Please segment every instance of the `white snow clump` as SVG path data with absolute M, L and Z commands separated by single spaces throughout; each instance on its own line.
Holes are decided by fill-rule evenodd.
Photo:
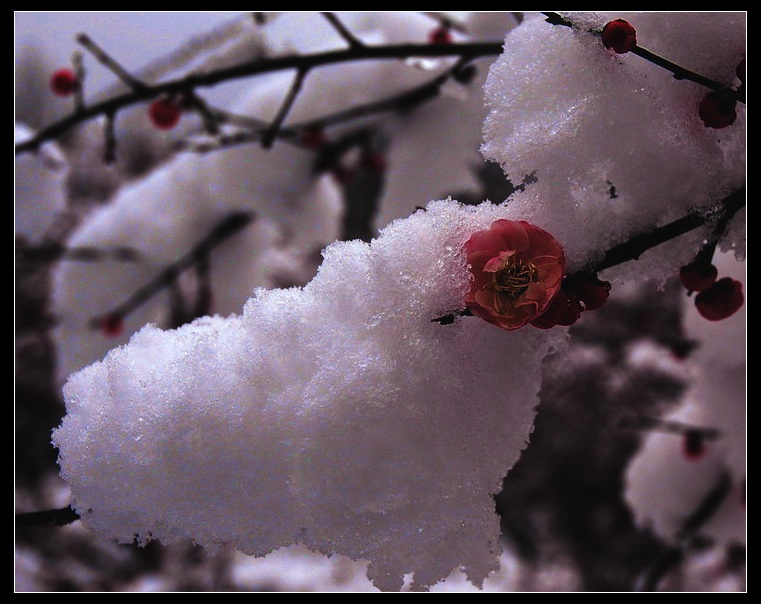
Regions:
M 130 342 L 70 378 L 64 389 L 68 414 L 54 434 L 63 476 L 72 487 L 72 504 L 88 527 L 123 542 L 189 538 L 209 548 L 231 541 L 244 552 L 261 556 L 288 544 L 301 543 L 314 550 L 370 560 L 368 575 L 381 590 L 400 589 L 405 574 L 414 573 L 415 588 L 429 587 L 462 565 L 471 581 L 479 585 L 498 562 L 500 528 L 492 497 L 526 445 L 533 422 L 543 356 L 564 342 L 565 330 L 547 332 L 531 328 L 507 333 L 473 317 L 445 326 L 431 320 L 460 308 L 470 278 L 461 248 L 472 232 L 511 214 L 504 205 L 464 206 L 450 200 L 435 202 L 407 219 L 395 221 L 372 244 L 356 241 L 331 244 L 317 276 L 304 288 L 261 290 L 246 305 L 241 316 L 204 318 L 170 332 L 146 325 Z

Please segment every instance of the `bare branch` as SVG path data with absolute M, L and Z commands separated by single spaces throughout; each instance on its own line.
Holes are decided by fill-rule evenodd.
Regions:
M 307 74 L 307 70 L 303 69 L 298 69 L 287 96 L 280 108 L 277 115 L 272 123 L 262 135 L 261 138 L 262 146 L 266 149 L 271 147 L 276 137 L 283 122 L 287 116 L 302 86 L 304 80 Z
M 79 520 L 77 513 L 69 506 L 63 508 L 33 512 L 19 513 L 15 515 L 16 528 L 20 528 L 48 526 L 63 526 Z
M 744 87 L 742 91 L 730 89 L 727 85 L 713 80 L 670 61 L 637 44 L 630 52 L 650 62 L 671 72 L 676 80 L 688 80 L 713 90 L 722 90 L 726 91 L 739 102 L 745 103 Z M 548 23 L 580 30 L 575 24 L 558 13 L 552 12 L 542 12 Z M 601 30 L 583 30 L 598 36 L 602 34 Z
M 139 90 L 145 88 L 144 84 L 136 79 L 114 59 L 87 35 L 83 33 L 78 33 L 75 40 L 93 54 L 98 61 L 110 70 L 125 84 L 133 90 Z
M 360 48 L 365 45 L 349 31 L 340 21 L 333 12 L 321 12 L 320 14 L 332 25 L 343 39 L 349 44 L 350 48 Z
M 622 263 L 632 260 L 637 260 L 641 254 L 661 244 L 707 224 L 714 219 L 725 224 L 746 204 L 746 190 L 744 186 L 720 202 L 708 212 L 696 210 L 689 214 L 670 223 L 647 232 L 633 236 L 628 240 L 608 250 L 600 261 L 590 263 L 575 274 L 589 273 L 594 274 Z M 453 323 L 456 317 L 470 315 L 466 308 L 431 320 L 445 325 Z
M 205 262 L 212 249 L 236 234 L 246 226 L 253 218 L 252 214 L 245 212 L 238 212 L 231 214 L 214 227 L 207 236 L 176 262 L 168 266 L 153 279 L 135 292 L 121 304 L 100 316 L 91 319 L 91 326 L 95 329 L 101 328 L 104 320 L 125 317 L 141 306 L 161 290 L 171 285 L 184 271 L 200 262 Z
M 145 85 L 141 88 L 89 106 L 78 112 L 39 130 L 35 136 L 16 145 L 14 153 L 18 154 L 35 151 L 42 143 L 56 138 L 79 124 L 104 114 L 113 114 L 124 108 L 164 94 L 171 96 L 199 88 L 212 87 L 221 83 L 277 71 L 297 69 L 309 70 L 316 67 L 337 64 L 342 62 L 417 57 L 460 57 L 469 60 L 482 56 L 496 56 L 502 53 L 502 43 L 486 43 L 418 44 L 403 44 L 383 46 L 368 46 L 304 55 L 277 57 L 240 64 L 205 73 L 196 73 L 180 78 L 153 85 Z

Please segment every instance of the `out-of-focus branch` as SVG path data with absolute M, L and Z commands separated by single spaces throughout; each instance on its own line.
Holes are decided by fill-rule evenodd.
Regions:
M 184 94 L 200 88 L 212 87 L 225 82 L 283 70 L 298 70 L 305 73 L 314 68 L 346 62 L 391 59 L 406 59 L 412 57 L 459 57 L 470 60 L 483 56 L 496 56 L 502 53 L 502 43 L 474 43 L 430 44 L 405 44 L 378 46 L 363 46 L 311 54 L 267 58 L 203 73 L 193 73 L 181 78 L 142 87 L 84 108 L 80 111 L 39 130 L 35 136 L 14 146 L 16 154 L 34 151 L 43 143 L 57 138 L 72 128 L 86 121 L 102 115 L 116 114 L 120 110 L 133 105 L 165 94 L 170 96 Z
M 87 35 L 83 33 L 78 33 L 75 38 L 77 42 L 93 54 L 97 60 L 111 71 L 125 84 L 132 90 L 139 90 L 145 88 L 145 84 L 139 81 L 135 78 L 123 67 Z
M 17 242 L 16 251 L 17 261 L 29 263 L 51 263 L 61 260 L 84 262 L 101 262 L 106 261 L 129 262 L 136 262 L 140 260 L 140 254 L 132 248 L 126 247 L 103 248 L 83 247 L 68 247 L 62 244 L 54 243 L 32 246 Z
M 684 551 L 690 541 L 696 537 L 699 531 L 715 514 L 719 507 L 732 489 L 732 480 L 729 472 L 723 472 L 712 489 L 708 491 L 692 512 L 685 520 L 675 535 L 678 544 L 668 549 L 661 558 L 656 561 L 641 578 L 638 591 L 652 592 L 657 590 L 659 584 L 666 575 L 681 562 L 684 557 Z
M 177 278 L 186 270 L 200 263 L 206 263 L 211 250 L 243 229 L 253 218 L 252 214 L 245 212 L 237 212 L 228 216 L 213 228 L 208 235 L 181 258 L 161 271 L 157 276 L 135 292 L 126 300 L 106 313 L 91 320 L 91 326 L 96 330 L 106 321 L 125 317 L 146 302 L 158 292 L 174 283 Z
M 362 47 L 365 45 L 351 33 L 336 16 L 333 12 L 321 12 L 321 14 L 334 28 L 344 40 L 348 43 L 350 48 L 357 48 Z
M 457 62 L 454 66 L 430 81 L 416 87 L 378 101 L 363 104 L 306 121 L 279 128 L 277 132 L 277 140 L 302 146 L 301 134 L 306 131 L 328 127 L 349 122 L 385 112 L 411 112 L 420 105 L 437 97 L 444 85 L 452 79 L 467 81 L 470 71 L 469 59 L 464 59 Z M 214 113 L 219 121 L 239 125 L 250 130 L 220 135 L 212 142 L 179 140 L 174 148 L 179 151 L 188 149 L 198 152 L 206 152 L 215 149 L 261 141 L 270 126 L 260 120 L 234 114 L 214 108 Z
M 63 526 L 79 520 L 77 513 L 69 506 L 57 509 L 20 513 L 15 514 L 15 524 L 16 528 L 40 527 L 45 526 Z
M 263 148 L 270 148 L 276 137 L 282 124 L 287 116 L 300 91 L 308 71 L 299 69 L 297 72 L 286 97 L 279 110 L 277 115 L 270 126 L 266 129 L 261 138 Z

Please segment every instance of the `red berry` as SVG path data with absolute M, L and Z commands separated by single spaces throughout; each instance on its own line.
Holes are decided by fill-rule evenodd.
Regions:
M 636 32 L 635 28 L 623 19 L 617 19 L 607 23 L 603 28 L 601 37 L 603 44 L 606 48 L 613 49 L 616 54 L 624 54 L 630 51 L 637 45 Z
M 314 150 L 318 149 L 327 142 L 327 137 L 323 128 L 319 126 L 309 127 L 302 130 L 300 135 L 302 144 L 309 149 Z
M 718 129 L 724 128 L 734 123 L 737 117 L 736 110 L 736 100 L 725 91 L 719 90 L 708 93 L 702 100 L 698 108 L 698 115 L 704 123 L 706 127 Z
M 169 130 L 175 127 L 179 121 L 181 116 L 181 107 L 175 102 L 166 98 L 159 98 L 152 102 L 149 108 L 149 113 L 152 123 L 158 128 L 164 130 Z
M 440 26 L 431 31 L 428 36 L 428 42 L 431 44 L 447 44 L 452 42 L 452 37 L 449 28 L 442 26 Z
M 698 312 L 705 318 L 712 321 L 717 321 L 729 317 L 742 307 L 744 300 L 742 283 L 729 277 L 725 277 L 717 281 L 707 288 L 702 291 L 696 296 L 695 301 Z
M 689 264 L 681 267 L 679 273 L 680 283 L 690 292 L 700 292 L 712 285 L 716 280 L 718 272 L 716 267 L 712 264 L 700 263 L 693 262 Z
M 703 435 L 699 430 L 691 429 L 684 433 L 684 437 L 682 446 L 682 450 L 685 458 L 691 461 L 695 461 L 701 458 L 705 452 L 705 440 Z
M 123 333 L 124 325 L 123 317 L 118 314 L 112 314 L 105 317 L 101 320 L 100 327 L 103 334 L 109 337 L 117 337 Z
M 386 168 L 386 159 L 382 154 L 374 152 L 367 152 L 362 154 L 361 161 L 362 166 L 368 171 L 374 173 L 383 173 Z
M 63 97 L 69 96 L 79 89 L 79 80 L 72 70 L 67 68 L 63 68 L 54 72 L 50 79 L 50 88 L 55 95 Z

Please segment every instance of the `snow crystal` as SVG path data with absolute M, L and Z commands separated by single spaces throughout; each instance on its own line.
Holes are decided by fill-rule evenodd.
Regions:
M 404 575 L 413 571 L 416 588 L 428 587 L 462 565 L 472 582 L 479 584 L 497 562 L 500 531 L 492 496 L 528 441 L 537 401 L 542 357 L 563 342 L 565 330 L 504 332 L 472 317 L 445 326 L 431 320 L 460 308 L 469 277 L 461 247 L 471 233 L 510 213 L 504 205 L 463 206 L 453 201 L 440 201 L 404 220 L 394 221 L 371 245 L 360 241 L 332 243 L 316 278 L 303 288 L 260 290 L 246 305 L 241 316 L 205 318 L 170 332 L 146 326 L 128 343 L 70 378 L 64 389 L 68 414 L 54 435 L 63 475 L 72 487 L 73 504 L 87 526 L 123 542 L 157 539 L 167 543 L 186 536 L 207 547 L 231 541 L 244 552 L 261 556 L 294 542 L 315 550 L 369 560 L 368 575 L 380 589 L 400 589 Z

